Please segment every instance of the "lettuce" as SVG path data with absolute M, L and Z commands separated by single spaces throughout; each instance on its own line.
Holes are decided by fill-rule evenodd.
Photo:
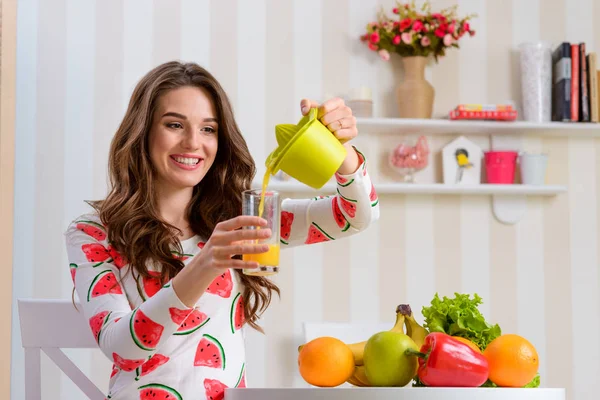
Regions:
M 482 302 L 482 298 L 475 293 L 472 300 L 469 294 L 463 294 L 455 293 L 455 298 L 449 298 L 445 296 L 441 300 L 437 292 L 428 307 L 423 307 L 422 312 L 424 319 L 424 326 L 431 332 L 443 332 L 453 336 L 461 336 L 473 342 L 483 351 L 491 341 L 501 335 L 501 330 L 498 324 L 489 324 L 479 310 L 478 307 Z

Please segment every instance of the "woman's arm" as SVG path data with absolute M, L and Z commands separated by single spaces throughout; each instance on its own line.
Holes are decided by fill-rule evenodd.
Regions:
M 79 230 L 77 221 L 70 225 L 65 235 L 68 257 L 73 277 L 74 285 L 86 318 L 102 352 L 122 370 L 132 371 L 157 353 L 167 340 L 181 326 L 172 319 L 183 320 L 195 310 L 194 306 L 215 278 L 229 268 L 256 268 L 257 262 L 230 259 L 235 254 L 265 252 L 269 247 L 265 245 L 248 245 L 233 243 L 244 240 L 251 240 L 270 235 L 270 229 L 238 230 L 243 226 L 265 225 L 266 221 L 257 217 L 246 216 L 232 219 L 219 224 L 201 252 L 188 263 L 178 275 L 138 307 L 132 309 L 120 281 L 128 267 L 107 241 L 106 234 L 99 220 L 91 218 L 95 231 Z
M 80 301 L 83 313 L 103 353 L 120 368 L 126 371 L 132 371 L 159 351 L 170 335 L 178 329 L 180 325 L 172 321 L 171 312 L 177 309 L 179 313 L 191 313 L 194 309 L 187 306 L 178 298 L 169 282 L 154 295 L 134 310 L 130 305 L 127 296 L 120 282 L 122 269 L 129 268 L 122 265 L 119 257 L 105 240 L 99 240 L 78 229 L 76 222 L 69 226 L 65 235 L 69 262 L 74 274 L 74 285 Z
M 286 199 L 282 201 L 281 224 L 281 244 L 283 248 L 306 244 L 310 244 L 324 242 L 350 236 L 364 230 L 373 222 L 379 219 L 379 200 L 367 170 L 366 160 L 362 154 L 353 148 L 359 162 L 358 167 L 353 173 L 347 174 L 336 173 L 336 194 L 324 197 L 317 197 L 310 199 Z

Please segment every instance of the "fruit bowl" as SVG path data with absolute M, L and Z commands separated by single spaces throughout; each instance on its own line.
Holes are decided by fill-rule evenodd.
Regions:
M 368 388 L 262 388 L 226 389 L 224 400 L 269 400 L 273 399 L 300 400 L 370 400 L 374 399 L 381 400 L 566 400 L 566 390 L 562 388 L 482 388 L 415 388 L 411 387 L 397 388 L 391 388 L 370 387 Z

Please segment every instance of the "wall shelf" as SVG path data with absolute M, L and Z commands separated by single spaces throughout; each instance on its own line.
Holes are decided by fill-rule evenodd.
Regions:
M 554 196 L 567 191 L 567 187 L 559 185 L 548 185 L 540 186 L 516 184 L 508 185 L 483 184 L 475 185 L 453 185 L 438 183 L 431 184 L 407 183 L 374 183 L 378 194 L 421 194 L 444 195 L 519 195 Z M 272 178 L 269 184 L 269 189 L 281 192 L 290 193 L 299 193 L 315 195 L 335 193 L 336 187 L 336 183 L 329 183 L 325 185 L 320 189 L 315 189 L 295 181 L 278 181 Z M 261 188 L 261 182 L 255 180 L 252 185 L 253 188 Z
M 520 121 L 455 121 L 447 119 L 413 119 L 391 118 L 357 118 L 357 127 L 359 132 L 372 133 L 383 133 L 405 135 L 412 134 L 435 135 L 529 135 L 557 137 L 568 137 L 591 138 L 600 137 L 600 123 L 559 122 L 539 123 Z

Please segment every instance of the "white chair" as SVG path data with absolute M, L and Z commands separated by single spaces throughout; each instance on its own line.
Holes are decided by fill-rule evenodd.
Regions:
M 70 300 L 18 299 L 18 308 L 20 323 L 22 344 L 25 355 L 25 400 L 41 400 L 41 371 L 40 356 L 42 351 L 56 364 L 90 400 L 104 400 L 106 397 L 102 392 L 64 353 L 60 348 L 99 348 L 81 311 L 81 306 L 76 303 L 77 310 Z

